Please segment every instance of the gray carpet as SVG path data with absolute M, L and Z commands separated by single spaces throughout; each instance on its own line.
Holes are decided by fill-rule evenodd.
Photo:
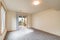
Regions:
M 20 32 L 21 30 L 18 30 L 18 34 L 16 30 L 15 32 L 10 32 L 7 34 L 7 36 L 6 36 L 6 40 L 60 40 L 60 37 L 43 32 L 42 31 L 39 31 L 34 29 L 33 28 L 34 32 L 29 33 L 23 36 L 21 36 L 21 32 Z M 16 35 L 13 34 L 17 33 Z M 24 33 L 26 33 L 24 32 Z M 14 36 L 13 35 L 14 35 Z M 18 35 L 18 36 L 17 36 Z

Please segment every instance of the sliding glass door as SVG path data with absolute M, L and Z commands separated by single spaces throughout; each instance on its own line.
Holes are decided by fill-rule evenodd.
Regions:
M 27 20 L 26 16 L 19 16 L 18 20 L 19 24 L 19 27 L 26 27 L 27 25 Z

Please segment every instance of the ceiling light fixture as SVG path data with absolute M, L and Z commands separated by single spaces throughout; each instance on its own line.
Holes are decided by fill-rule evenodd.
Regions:
M 34 0 L 33 3 L 33 5 L 39 5 L 40 3 L 40 1 L 38 0 Z

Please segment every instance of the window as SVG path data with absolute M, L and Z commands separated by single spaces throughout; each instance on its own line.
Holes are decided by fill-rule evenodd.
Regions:
M 1 8 L 1 34 L 4 32 L 5 28 L 5 11 L 2 5 Z

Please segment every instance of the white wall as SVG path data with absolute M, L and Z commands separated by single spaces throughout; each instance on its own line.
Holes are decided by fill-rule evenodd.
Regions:
M 26 17 L 28 17 L 27 22 L 28 20 L 27 26 L 28 24 L 28 28 L 32 27 L 32 15 L 31 14 Z
M 16 30 L 16 13 L 14 12 L 9 12 L 8 10 L 7 15 L 7 25 L 8 31 Z
M 32 27 L 37 29 L 45 31 L 50 33 L 55 34 L 60 36 L 60 11 L 52 10 L 54 9 L 48 9 L 50 10 L 46 10 L 42 12 L 37 13 L 32 15 Z
M 17 17 L 18 16 L 21 15 L 21 14 L 20 12 L 19 15 L 18 14 L 18 13 L 10 11 L 8 11 L 7 14 L 7 27 L 8 31 L 18 30 L 17 29 L 18 25 L 17 27 L 17 19 L 16 21 Z M 23 15 L 27 16 L 28 20 L 28 25 L 26 26 L 31 27 L 31 14 L 22 14 L 22 15 Z M 17 15 L 16 16 L 16 14 L 17 14 Z

